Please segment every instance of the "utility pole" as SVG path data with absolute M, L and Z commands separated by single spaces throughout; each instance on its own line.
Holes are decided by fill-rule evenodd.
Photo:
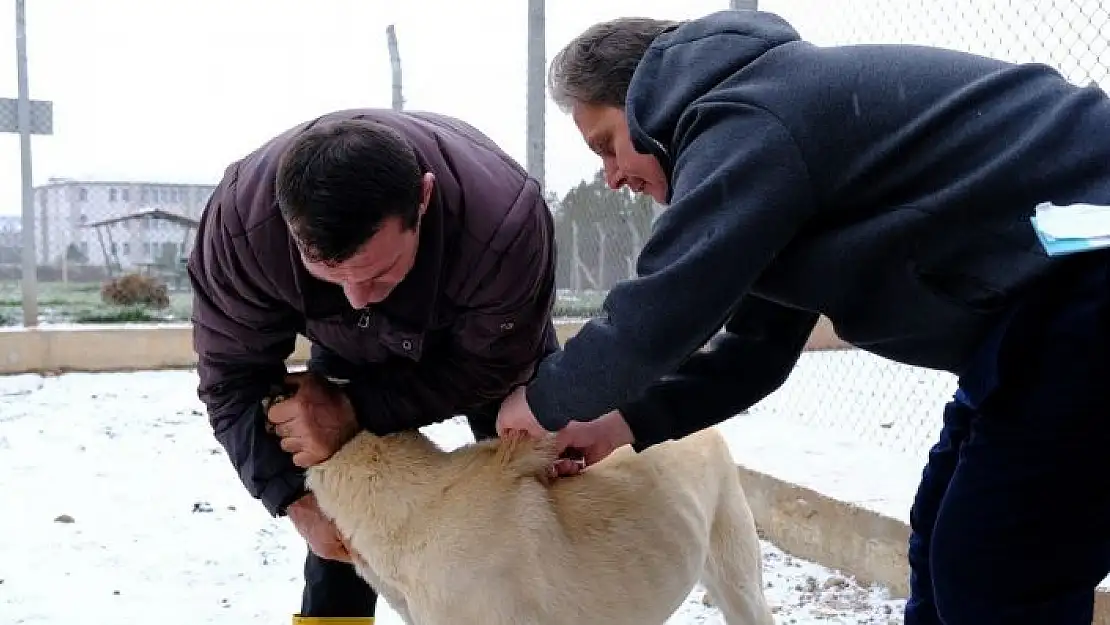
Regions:
M 403 110 L 402 81 L 401 63 L 399 53 L 397 38 L 394 25 L 390 24 L 386 30 L 388 47 L 392 72 L 392 110 L 399 111 Z
M 21 225 L 22 269 L 21 278 L 23 325 L 29 327 L 38 326 L 37 279 L 37 262 L 34 237 L 36 233 L 33 194 L 31 144 L 31 134 L 52 135 L 52 103 L 48 101 L 34 101 L 30 99 L 29 90 L 26 36 L 26 16 L 24 0 L 15 0 L 16 61 L 17 65 L 17 99 L 0 98 L 0 132 L 20 134 L 21 192 L 22 206 Z
M 545 106 L 546 102 L 545 85 L 545 0 L 528 0 L 527 29 L 527 73 L 526 140 L 527 144 L 526 159 L 526 169 L 545 189 Z

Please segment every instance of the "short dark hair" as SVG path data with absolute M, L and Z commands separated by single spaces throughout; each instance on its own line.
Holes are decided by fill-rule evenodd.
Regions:
M 630 82 L 637 66 L 654 40 L 665 31 L 679 25 L 678 21 L 633 17 L 625 17 L 594 24 L 576 37 L 555 55 L 549 67 L 548 84 L 553 100 L 563 112 L 568 112 L 576 103 L 624 108 Z
M 347 260 L 378 231 L 384 221 L 391 217 L 401 217 L 403 228 L 410 229 L 417 225 L 422 191 L 422 173 L 413 149 L 399 133 L 382 124 L 365 120 L 343 120 L 315 125 L 297 136 L 279 160 L 276 182 L 276 196 L 280 211 L 305 254 L 311 261 L 335 264 Z

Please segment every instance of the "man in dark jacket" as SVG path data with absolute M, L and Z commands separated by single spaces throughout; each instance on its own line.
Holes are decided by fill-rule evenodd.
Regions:
M 477 438 L 493 436 L 497 408 L 513 386 L 527 380 L 539 358 L 557 348 L 551 316 L 554 295 L 554 223 L 537 182 L 489 139 L 461 121 L 438 115 L 371 110 L 335 112 L 289 129 L 230 167 L 204 210 L 188 269 L 195 295 L 193 316 L 195 349 L 199 356 L 199 395 L 207 406 L 214 431 L 248 491 L 274 516 L 288 515 L 309 544 L 301 615 L 315 617 L 372 617 L 376 596 L 356 575 L 333 525 L 323 517 L 304 487 L 303 468 L 323 460 L 361 428 L 380 434 L 421 427 L 465 413 Z M 285 364 L 299 332 L 312 342 L 311 377 L 299 379 L 297 395 L 270 408 L 273 433 L 261 403 L 286 376 Z M 340 393 L 323 376 L 346 382 Z
M 639 449 L 719 423 L 761 400 L 784 383 L 821 313 L 831 319 L 840 338 L 894 361 L 956 373 L 961 389 L 949 404 L 911 511 L 911 595 L 906 612 L 906 625 L 1090 624 L 1095 587 L 1110 571 L 1110 263 L 1107 251 L 1049 257 L 1029 220 L 1040 203 L 1110 205 L 1110 98 L 1096 86 L 1076 87 L 1046 65 L 1008 63 L 954 51 L 902 45 L 819 47 L 803 41 L 785 20 L 766 12 L 725 11 L 682 23 L 633 18 L 596 25 L 571 42 L 551 63 L 551 91 L 602 161 L 611 187 L 628 186 L 667 204 L 638 260 L 638 276 L 612 288 L 602 314 L 541 364 L 532 383 L 505 400 L 498 429 L 559 430 L 562 444 L 585 449 L 590 463 L 629 441 Z

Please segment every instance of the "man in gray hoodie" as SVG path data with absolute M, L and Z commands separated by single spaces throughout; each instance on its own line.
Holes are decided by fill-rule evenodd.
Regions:
M 944 411 L 944 425 L 925 469 L 911 513 L 911 595 L 906 610 L 906 625 L 1088 625 L 1092 620 L 1094 589 L 1110 570 L 1110 251 L 1049 257 L 1029 221 L 1038 203 L 1110 205 L 1110 98 L 1096 86 L 1076 87 L 1046 65 L 1009 63 L 954 51 L 907 45 L 816 47 L 775 14 L 724 10 L 686 23 L 627 18 L 595 25 L 571 42 L 552 62 L 550 80 L 554 99 L 572 115 L 587 144 L 601 158 L 609 184 L 649 194 L 667 206 L 638 259 L 638 276 L 612 288 L 600 315 L 539 366 L 535 378 L 506 399 L 499 414 L 498 430 L 559 431 L 564 446 L 582 449 L 592 463 L 626 442 L 639 449 L 719 423 L 766 397 L 786 380 L 820 314 L 829 317 L 840 337 L 863 350 L 900 362 L 959 375 L 959 390 Z

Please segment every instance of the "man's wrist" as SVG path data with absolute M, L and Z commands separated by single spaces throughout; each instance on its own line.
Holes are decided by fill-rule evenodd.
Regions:
M 632 431 L 626 416 L 623 411 L 619 409 L 615 409 L 609 413 L 613 415 L 613 422 L 611 426 L 613 428 L 614 439 L 619 440 L 622 444 L 626 444 L 635 446 L 636 440 L 635 434 Z
M 315 498 L 312 493 L 306 491 L 303 495 L 291 502 L 286 508 L 286 515 L 295 523 L 299 522 L 306 514 L 311 514 L 316 508 Z

